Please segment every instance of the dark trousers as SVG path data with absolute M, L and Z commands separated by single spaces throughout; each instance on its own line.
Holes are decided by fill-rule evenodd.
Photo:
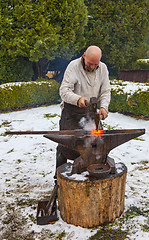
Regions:
M 67 104 L 66 108 L 65 106 L 62 112 L 61 117 L 59 124 L 60 131 L 61 130 L 71 130 L 80 129 L 82 128 L 79 122 L 80 122 L 81 118 L 85 117 L 86 116 L 85 111 L 83 111 L 78 107 L 68 104 Z M 60 144 L 59 143 L 57 147 L 56 158 L 56 169 L 63 164 L 67 162 L 67 159 L 73 160 L 80 156 L 81 155 L 77 152 L 73 150 L 63 146 Z M 56 171 L 55 174 L 54 178 L 56 179 Z

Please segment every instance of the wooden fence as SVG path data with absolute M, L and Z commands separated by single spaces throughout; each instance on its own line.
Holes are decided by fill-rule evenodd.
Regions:
M 149 69 L 123 69 L 125 70 L 121 70 L 119 74 L 119 80 L 129 81 L 138 82 L 148 82 L 149 84 Z

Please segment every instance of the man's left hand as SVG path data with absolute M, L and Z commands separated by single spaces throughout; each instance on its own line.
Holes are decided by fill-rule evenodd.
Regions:
M 106 109 L 102 107 L 101 107 L 99 111 L 99 115 L 102 115 L 103 116 L 103 120 L 107 118 L 108 117 L 108 113 Z

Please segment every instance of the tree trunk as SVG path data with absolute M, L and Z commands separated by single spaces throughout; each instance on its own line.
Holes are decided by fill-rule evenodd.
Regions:
M 110 174 L 107 178 L 103 179 L 98 179 L 90 180 L 88 179 L 84 181 L 74 180 L 70 179 L 70 177 L 66 175 L 62 175 L 67 171 L 71 164 L 66 163 L 58 168 L 57 173 L 57 181 L 59 186 L 58 193 L 58 204 L 61 216 L 63 220 L 70 224 L 83 227 L 92 227 L 112 222 L 121 215 L 124 209 L 124 204 L 125 188 L 127 169 L 125 165 L 121 163 L 122 168 L 121 172 L 114 174 Z
M 45 78 L 46 72 L 46 68 L 48 63 L 48 59 L 44 58 L 41 59 L 40 58 L 38 62 L 33 62 L 32 65 L 34 73 L 32 80 L 34 81 L 37 80 L 37 79 L 43 77 L 41 78 Z

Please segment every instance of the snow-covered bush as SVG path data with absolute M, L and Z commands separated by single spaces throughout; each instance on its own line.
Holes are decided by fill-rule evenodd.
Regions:
M 0 85 L 0 112 L 14 110 L 31 107 L 38 106 L 45 104 L 50 104 L 55 102 L 59 97 L 58 91 L 59 87 L 59 83 L 58 83 L 54 80 L 47 80 L 39 79 L 38 81 L 10 83 Z
M 60 98 L 58 93 L 60 84 L 53 80 L 49 80 L 39 79 L 38 81 L 32 82 L 21 82 L 9 83 L 0 85 L 0 112 L 8 111 L 37 106 L 41 106 L 41 105 L 53 103 Z M 114 112 L 118 112 L 126 114 L 126 113 L 131 114 L 136 116 L 140 116 L 149 117 L 149 83 L 143 83 L 133 82 L 118 80 L 111 80 L 111 101 L 109 107 L 109 111 Z
M 109 107 L 109 111 L 116 112 L 132 114 L 132 115 L 139 116 L 149 117 L 149 83 L 143 83 L 133 82 L 118 80 L 111 80 L 111 101 Z
M 138 59 L 136 62 L 136 67 L 140 69 L 149 69 L 149 59 Z

